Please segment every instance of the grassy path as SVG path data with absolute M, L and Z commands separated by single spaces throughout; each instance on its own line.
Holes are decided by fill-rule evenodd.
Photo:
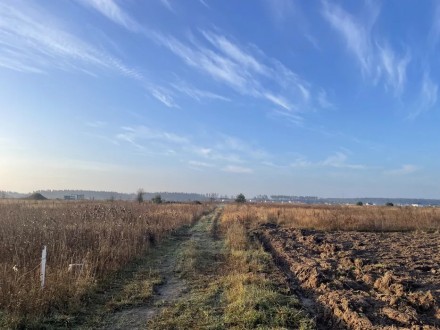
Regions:
M 220 209 L 217 209 L 209 214 L 204 216 L 193 226 L 186 226 L 173 233 L 152 250 L 143 258 L 132 264 L 102 285 L 100 289 L 89 297 L 87 305 L 75 319 L 69 319 L 53 320 L 48 324 L 48 328 L 65 328 L 59 324 L 65 324 L 68 328 L 83 329 L 146 329 L 148 321 L 156 316 L 179 298 L 186 294 L 188 290 L 188 276 L 187 265 L 182 260 L 187 259 L 195 241 L 203 238 L 206 231 L 213 229 L 212 225 L 218 217 Z
M 110 284 L 109 289 L 96 298 L 95 307 L 88 310 L 83 321 L 75 329 L 264 329 L 313 329 L 313 324 L 303 313 L 295 296 L 291 295 L 288 285 L 268 254 L 257 241 L 249 237 L 244 227 L 239 224 L 219 229 L 222 207 L 218 207 L 211 213 L 203 217 L 191 227 L 183 228 L 168 238 L 135 265 Z
M 224 329 L 223 314 L 224 310 L 221 299 L 224 289 L 221 284 L 219 276 L 224 271 L 227 253 L 224 241 L 218 237 L 218 220 L 221 213 L 221 208 L 217 208 L 215 212 L 198 222 L 190 231 L 190 238 L 181 245 L 177 253 L 178 261 L 175 269 L 186 284 L 186 291 L 178 300 L 166 301 L 158 314 L 148 322 L 147 329 L 192 329 L 196 328 L 213 329 Z

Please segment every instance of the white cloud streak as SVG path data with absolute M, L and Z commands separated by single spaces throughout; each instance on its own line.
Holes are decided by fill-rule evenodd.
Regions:
M 207 74 L 217 81 L 226 84 L 240 94 L 266 100 L 275 105 L 291 112 L 297 112 L 301 109 L 310 109 L 310 100 L 313 94 L 309 84 L 276 60 L 266 58 L 262 52 L 257 53 L 263 58 L 260 60 L 224 36 L 206 31 L 202 31 L 203 36 L 213 49 L 202 46 L 201 42 L 193 40 L 191 45 L 187 44 L 170 36 L 154 33 L 154 38 L 157 43 L 165 47 L 184 61 L 187 65 Z M 269 86 L 278 85 L 277 89 L 281 94 L 275 93 Z M 294 106 L 291 100 L 292 96 L 300 106 Z M 270 66 L 262 62 L 269 62 Z
M 324 1 L 322 9 L 322 15 L 337 33 L 342 37 L 346 44 L 348 50 L 354 57 L 359 64 L 363 75 L 371 79 L 373 84 L 376 84 L 378 80 L 383 79 L 386 88 L 390 88 L 396 96 L 400 96 L 404 90 L 406 79 L 406 73 L 411 57 L 409 53 L 399 54 L 386 43 L 383 45 L 375 39 L 372 31 L 380 11 L 372 2 L 365 12 L 367 17 L 356 17 L 346 11 L 336 4 Z
M 109 0 L 111 4 L 111 11 L 98 0 L 94 0 L 94 8 L 111 20 L 133 32 L 141 32 L 146 36 L 167 49 L 177 56 L 187 65 L 209 76 L 215 80 L 227 85 L 238 93 L 260 99 L 264 99 L 286 111 L 294 112 L 305 111 L 316 106 L 320 106 L 320 102 L 315 100 L 315 93 L 310 84 L 275 59 L 269 58 L 260 50 L 253 46 L 245 49 L 222 34 L 204 30 L 199 31 L 204 38 L 189 37 L 189 42 L 154 31 L 139 28 L 139 24 L 131 18 L 119 6 L 116 10 L 112 7 L 117 6 L 114 0 Z M 186 90 L 181 91 L 194 98 L 200 98 L 201 94 Z M 165 0 L 164 6 L 170 6 L 169 0 Z M 251 49 L 255 52 L 252 55 Z M 294 102 L 297 106 L 292 106 Z
M 174 12 L 174 7 L 172 5 L 170 0 L 160 0 L 161 4 L 168 10 L 172 12 Z
M 214 167 L 214 165 L 209 163 L 198 161 L 197 161 L 192 160 L 188 162 L 188 164 L 195 167 L 210 168 Z
M 345 40 L 347 48 L 353 53 L 360 64 L 363 71 L 368 72 L 370 71 L 372 66 L 370 34 L 371 26 L 364 26 L 354 17 L 337 5 L 323 1 L 323 10 L 322 12 L 324 17 L 331 25 Z
M 323 90 L 321 90 L 318 94 L 318 101 L 321 107 L 321 108 L 326 109 L 330 109 L 335 107 L 328 99 L 327 93 Z
M 403 91 L 406 80 L 406 73 L 407 67 L 411 59 L 408 53 L 403 58 L 398 58 L 392 49 L 388 46 L 383 46 L 385 47 L 378 46 L 378 50 L 381 62 L 381 67 L 385 74 L 387 78 L 387 85 L 393 88 L 396 94 L 400 95 Z
M 214 163 L 219 166 L 233 163 L 242 165 L 251 162 L 260 161 L 270 157 L 266 151 L 246 143 L 234 137 L 224 135 L 220 135 L 217 142 L 207 146 L 194 143 L 190 137 L 184 136 L 158 129 L 154 129 L 144 126 L 130 126 L 126 127 L 122 127 L 120 133 L 116 134 L 115 138 L 116 142 L 125 142 L 130 144 L 139 150 L 159 153 L 167 149 L 171 149 L 175 150 L 172 156 L 186 157 L 191 156 L 191 162 L 197 161 L 203 163 L 209 164 Z M 195 163 L 191 163 L 190 166 L 196 166 Z
M 248 174 L 253 173 L 253 170 L 251 168 L 239 166 L 233 165 L 229 165 L 221 169 L 225 172 L 240 174 Z
M 183 136 L 168 132 L 160 130 L 151 129 L 145 126 L 139 126 L 135 127 L 122 127 L 122 132 L 116 135 L 116 139 L 122 141 L 128 142 L 134 146 L 140 149 L 145 149 L 145 142 L 153 141 L 164 142 L 176 145 L 184 145 L 189 144 L 189 139 Z
M 364 165 L 347 163 L 348 158 L 346 154 L 341 152 L 338 152 L 328 157 L 323 161 L 318 165 L 320 165 L 326 167 L 342 168 L 351 169 L 362 170 L 368 168 Z
M 118 4 L 113 0 L 76 0 L 83 5 L 94 9 L 112 21 L 118 24 L 131 31 L 135 32 L 139 32 L 143 30 L 141 26 L 120 8 Z M 163 2 L 167 0 L 162 0 Z
M 389 175 L 394 175 L 398 176 L 403 175 L 407 175 L 415 172 L 419 169 L 417 166 L 409 164 L 404 164 L 406 165 L 402 165 L 400 168 L 389 170 L 390 171 L 385 171 L 384 174 Z
M 437 105 L 438 97 L 438 84 L 432 81 L 429 74 L 429 71 L 425 71 L 421 85 L 418 100 L 414 103 L 413 107 L 410 112 L 408 119 L 414 119 L 420 115 L 424 112 L 428 111 Z
M 166 89 L 162 87 L 154 86 L 151 86 L 147 87 L 147 88 L 149 92 L 150 92 L 152 96 L 165 105 L 170 108 L 179 108 L 179 107 L 175 102 L 171 92 Z
M 197 101 L 200 102 L 205 99 L 217 100 L 226 101 L 231 101 L 230 99 L 221 95 L 207 91 L 196 88 L 188 84 L 183 82 L 178 82 L 180 83 L 174 83 L 170 85 L 172 86 L 175 90 L 180 92 Z
M 436 2 L 436 7 L 434 12 L 432 24 L 431 29 L 428 36 L 428 40 L 432 49 L 435 49 L 440 39 L 440 4 Z
M 0 66 L 15 71 L 34 73 L 44 73 L 54 69 L 69 71 L 74 70 L 84 72 L 90 70 L 103 69 L 107 71 L 113 71 L 130 78 L 138 80 L 143 79 L 142 75 L 137 71 L 125 65 L 118 59 L 105 52 L 94 47 L 70 33 L 52 17 L 33 7 L 28 3 L 5 1 L 0 4 Z

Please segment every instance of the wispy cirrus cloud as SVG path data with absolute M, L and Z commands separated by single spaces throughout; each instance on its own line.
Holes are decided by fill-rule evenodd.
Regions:
M 148 144 L 146 146 L 145 142 L 155 141 L 159 142 L 163 142 L 175 145 L 186 145 L 190 143 L 189 138 L 177 134 L 161 130 L 153 129 L 142 125 L 143 126 L 127 126 L 121 128 L 122 132 L 116 135 L 116 140 L 128 142 L 137 148 L 144 149 Z
M 174 100 L 173 96 L 171 92 L 165 88 L 157 86 L 154 86 L 150 85 L 147 89 L 150 93 L 152 96 L 165 105 L 170 108 L 179 108 L 179 107 Z
M 318 94 L 318 102 L 323 109 L 330 109 L 335 107 L 333 103 L 329 101 L 327 94 L 328 93 L 324 90 L 321 90 Z
M 303 156 L 298 156 L 293 162 L 289 164 L 290 167 L 295 168 L 308 168 L 313 166 L 313 164 L 311 161 L 307 160 L 307 158 Z
M 198 161 L 192 160 L 188 162 L 189 165 L 197 167 L 209 168 L 214 167 L 214 165 L 209 163 Z
M 271 117 L 275 117 L 282 118 L 283 120 L 288 122 L 296 126 L 303 126 L 304 120 L 302 116 L 287 110 L 281 109 L 273 109 L 271 113 L 268 115 Z
M 207 2 L 208 1 L 203 0 L 199 0 L 200 3 L 207 8 L 210 8 Z
M 363 75 L 371 79 L 374 85 L 380 80 L 384 80 L 385 87 L 390 89 L 394 92 L 396 96 L 400 96 L 405 89 L 407 67 L 411 61 L 411 57 L 408 50 L 401 55 L 386 42 L 380 41 L 381 39 L 374 37 L 373 29 L 380 12 L 380 8 L 373 2 L 369 2 L 363 17 L 357 17 L 346 11 L 338 5 L 324 0 L 322 8 L 322 15 L 332 27 L 341 37 L 345 41 L 347 49 L 354 57 L 359 64 Z
M 205 99 L 217 100 L 226 101 L 231 101 L 230 99 L 221 95 L 208 91 L 199 89 L 190 85 L 190 84 L 186 83 L 182 81 L 179 81 L 179 82 L 171 84 L 171 87 L 178 91 L 195 100 L 200 102 Z
M 101 5 L 93 7 L 111 20 L 133 32 L 140 32 L 168 50 L 178 57 L 188 66 L 211 77 L 216 81 L 228 86 L 238 93 L 244 95 L 265 100 L 278 107 L 282 108 L 286 111 L 297 113 L 315 107 L 321 107 L 321 102 L 317 101 L 318 93 L 311 84 L 275 59 L 267 57 L 261 50 L 252 45 L 244 47 L 221 33 L 207 30 L 199 30 L 200 36 L 192 35 L 187 38 L 179 38 L 156 31 L 143 29 L 131 28 L 131 22 L 136 22 L 126 14 L 120 6 L 116 11 L 117 15 L 109 14 L 107 9 Z M 204 94 L 191 92 L 187 89 L 180 88 L 183 93 L 196 98 Z M 205 96 L 215 96 L 204 93 Z M 113 7 L 116 3 L 111 1 Z
M 280 25 L 290 18 L 292 16 L 296 17 L 295 13 L 299 11 L 294 1 L 286 0 L 265 0 L 264 3 L 266 8 L 267 8 L 270 15 L 272 17 L 276 24 Z
M 360 170 L 367 169 L 367 166 L 359 164 L 352 164 L 347 162 L 348 158 L 348 157 L 345 153 L 341 152 L 336 152 L 335 154 L 328 157 L 326 159 L 319 163 L 319 165 L 326 167 L 342 168 L 349 169 L 353 169 Z
M 301 6 L 301 2 L 297 1 L 285 0 L 266 0 L 262 2 L 265 5 L 266 11 L 269 15 L 275 24 L 277 28 L 281 29 L 287 24 L 295 24 L 295 29 L 292 30 L 298 31 L 315 49 L 320 49 L 317 39 L 313 36 L 311 32 L 310 23 Z
M 228 165 L 224 167 L 223 166 L 222 171 L 231 173 L 242 174 L 248 174 L 253 173 L 253 169 L 247 167 L 232 165 Z
M 143 30 L 140 24 L 139 24 L 134 20 L 113 0 L 76 0 L 83 5 L 94 9 L 109 19 L 125 28 L 134 32 L 139 32 Z M 160 0 L 163 2 L 168 2 L 165 0 Z
M 394 51 L 387 45 L 383 46 L 378 46 L 378 50 L 381 62 L 381 67 L 387 79 L 386 85 L 394 90 L 397 95 L 400 95 L 403 91 L 406 80 L 406 73 L 407 67 L 411 59 L 410 55 L 407 53 L 402 57 L 398 58 Z
M 405 164 L 400 167 L 400 168 L 389 170 L 384 172 L 384 174 L 389 175 L 407 175 L 416 172 L 420 168 L 416 166 L 411 164 Z
M 206 168 L 210 167 L 220 169 L 232 169 L 247 168 L 252 168 L 249 164 L 255 164 L 266 160 L 272 157 L 269 153 L 255 145 L 251 145 L 235 137 L 220 134 L 216 136 L 215 141 L 209 143 L 203 143 L 190 137 L 159 129 L 147 127 L 148 126 L 131 126 L 121 127 L 120 132 L 114 136 L 116 143 L 128 143 L 138 150 L 155 154 L 159 153 L 163 154 L 163 150 L 174 150 L 166 155 L 183 159 L 187 159 L 187 164 L 192 168 Z
M 29 3 L 5 1 L 0 4 L 0 66 L 15 71 L 34 73 L 45 73 L 54 69 L 69 71 L 74 70 L 84 72 L 100 70 L 112 71 L 127 77 L 138 80 L 143 79 L 142 74 L 136 70 L 126 65 L 120 60 L 101 49 L 96 48 L 72 34 L 55 18 L 47 14 L 39 8 L 35 8 Z
M 302 79 L 296 74 L 276 60 L 267 58 L 260 49 L 254 55 L 249 52 L 252 47 L 246 50 L 222 35 L 209 31 L 201 31 L 202 35 L 210 47 L 203 45 L 203 40 L 192 38 L 191 43 L 186 43 L 171 36 L 166 36 L 159 33 L 154 33 L 154 39 L 159 44 L 168 49 L 188 65 L 199 71 L 208 75 L 217 81 L 225 84 L 240 94 L 266 100 L 278 107 L 290 112 L 297 112 L 311 107 L 311 98 L 315 96 L 310 83 Z M 262 58 L 257 59 L 257 53 Z M 314 103 L 319 106 L 318 102 Z
M 216 149 L 222 151 L 235 152 L 243 156 L 247 159 L 257 160 L 261 160 L 270 157 L 269 153 L 256 145 L 254 145 L 232 136 L 222 134 L 220 137 L 220 141 L 215 145 Z
M 107 125 L 107 122 L 99 120 L 95 121 L 90 121 L 85 123 L 86 126 L 94 128 L 98 128 L 103 127 Z
M 261 164 L 269 167 L 287 170 L 289 169 L 302 170 L 310 170 L 314 171 L 326 169 L 343 170 L 347 171 L 352 170 L 356 171 L 373 170 L 381 167 L 372 167 L 362 164 L 358 164 L 353 162 L 349 159 L 350 151 L 344 148 L 339 148 L 343 151 L 337 151 L 320 160 L 312 160 L 302 154 L 294 153 L 296 154 L 291 154 L 286 158 L 287 155 L 279 155 L 265 158 Z M 279 159 L 283 159 L 285 160 L 279 163 Z
M 422 110 L 424 107 L 425 109 L 433 107 L 437 102 L 438 96 L 438 84 L 432 81 L 428 73 L 426 71 L 423 78 L 423 79 L 420 93 L 422 102 L 421 106 Z
M 440 40 L 440 4 L 436 2 L 436 6 L 434 12 L 432 21 L 431 28 L 428 35 L 428 41 L 430 44 L 431 50 L 434 50 Z
M 156 84 L 151 83 L 146 83 L 146 89 L 153 97 L 166 106 L 170 108 L 180 108 L 180 107 L 175 99 L 183 95 L 188 97 L 199 102 L 203 102 L 203 100 L 211 100 L 230 101 L 230 99 L 215 93 L 208 91 L 199 89 L 194 87 L 189 84 L 182 81 L 177 82 L 169 84 L 169 88 L 161 86 Z
M 414 119 L 423 113 L 433 108 L 437 104 L 438 98 L 438 84 L 433 81 L 430 77 L 429 71 L 425 71 L 421 84 L 419 95 L 417 99 L 413 104 L 410 110 L 410 114 L 408 115 L 408 119 Z
M 160 0 L 161 4 L 167 9 L 172 12 L 174 12 L 174 8 L 173 7 L 170 0 Z
M 339 6 L 335 4 L 324 1 L 323 4 L 322 13 L 324 17 L 330 24 L 341 36 L 345 40 L 347 48 L 355 57 L 359 63 L 363 71 L 369 73 L 373 67 L 372 44 L 370 34 L 378 13 L 377 12 L 371 13 L 370 24 L 363 25 L 360 21 Z
M 310 168 L 332 168 L 341 169 L 364 170 L 369 169 L 369 167 L 365 165 L 361 164 L 356 164 L 349 162 L 348 156 L 346 152 L 338 151 L 331 155 L 320 161 L 314 161 L 316 162 L 311 161 L 306 157 L 302 155 L 298 156 L 294 161 L 289 164 L 289 167 L 296 168 L 301 168 L 305 169 Z

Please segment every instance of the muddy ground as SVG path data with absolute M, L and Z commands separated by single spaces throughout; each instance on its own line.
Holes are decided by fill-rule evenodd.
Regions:
M 321 328 L 378 329 L 440 329 L 440 233 L 408 232 L 329 232 L 295 229 L 284 229 L 267 223 L 255 233 L 278 262 L 280 266 L 291 279 L 304 304 L 316 314 Z

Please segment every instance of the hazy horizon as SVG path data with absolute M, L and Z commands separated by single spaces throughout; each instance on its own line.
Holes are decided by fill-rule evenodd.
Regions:
M 315 195 L 293 194 L 282 194 L 274 192 L 270 193 L 266 192 L 260 192 L 256 193 L 248 193 L 244 195 L 248 200 L 260 196 L 278 196 L 305 197 L 316 197 L 322 199 L 360 199 L 358 200 L 367 199 L 376 199 L 393 200 L 402 199 L 415 200 L 419 199 L 428 200 L 440 200 L 440 198 L 423 197 L 411 196 L 406 197 L 398 196 L 329 196 Z M 106 190 L 84 189 L 79 188 L 71 189 L 66 188 L 64 189 L 38 189 L 30 191 L 5 191 L 3 192 L 16 193 L 22 195 L 30 195 L 34 193 L 41 192 L 43 193 L 47 191 L 55 192 L 64 191 L 81 191 L 99 193 L 131 194 L 136 195 L 138 191 L 128 191 Z M 244 192 L 242 191 L 227 193 L 221 193 L 213 191 L 212 192 L 182 191 L 174 191 L 172 190 L 164 191 L 143 190 L 145 194 L 193 194 L 205 196 L 209 194 L 215 194 L 219 197 L 235 198 L 239 194 Z
M 266 0 L 247 2 L 158 0 L 154 1 L 80 0 L 62 1 L 4 0 L 0 5 L 0 190 L 22 192 L 49 189 L 102 190 L 131 193 L 142 187 L 146 191 L 175 191 L 235 195 L 241 192 L 248 196 L 277 194 L 328 197 L 355 198 L 367 197 L 440 199 L 440 145 L 438 87 L 440 76 L 440 64 L 437 57 L 440 46 L 440 2 L 362 1 L 357 2 Z

